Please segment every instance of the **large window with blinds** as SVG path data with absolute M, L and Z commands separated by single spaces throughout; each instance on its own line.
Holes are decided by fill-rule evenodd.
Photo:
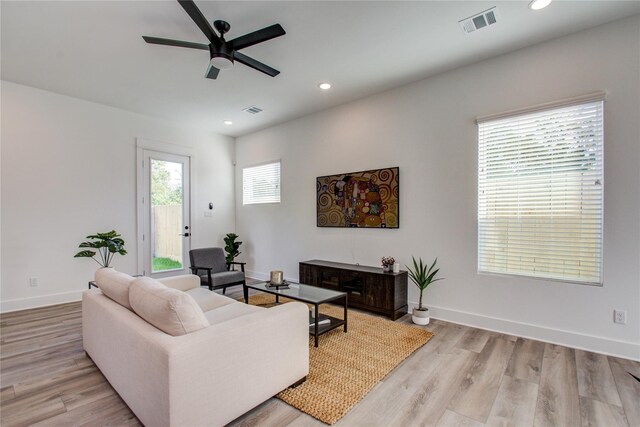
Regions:
M 480 272 L 509 274 L 597 285 L 602 284 L 603 212 L 603 99 L 596 99 L 576 104 L 562 105 L 526 113 L 478 120 L 479 144 L 478 195 L 478 267 Z
M 271 203 L 280 203 L 280 161 L 276 161 L 265 164 L 243 168 L 243 205 Z

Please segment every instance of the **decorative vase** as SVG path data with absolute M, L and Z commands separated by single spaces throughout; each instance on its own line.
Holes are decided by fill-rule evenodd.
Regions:
M 383 265 L 382 268 L 383 268 L 383 272 L 391 272 L 392 270 L 392 265 Z
M 429 309 L 424 307 L 421 311 L 417 308 L 413 308 L 412 315 L 412 322 L 418 325 L 428 325 L 429 323 L 430 318 L 429 313 Z

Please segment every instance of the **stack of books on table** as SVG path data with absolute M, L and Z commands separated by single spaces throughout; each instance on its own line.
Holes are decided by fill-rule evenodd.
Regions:
M 330 324 L 331 322 L 329 318 L 320 318 L 319 322 L 318 323 L 319 326 L 324 325 Z M 310 322 L 309 326 L 311 327 L 315 326 L 315 320 L 314 318 L 310 318 Z

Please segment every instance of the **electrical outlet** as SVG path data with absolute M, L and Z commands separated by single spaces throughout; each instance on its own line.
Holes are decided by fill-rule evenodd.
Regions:
M 614 323 L 622 324 L 626 324 L 626 311 L 620 310 L 614 310 Z
M 30 277 L 29 279 L 29 283 L 30 287 L 37 287 L 38 285 L 38 278 L 36 277 Z

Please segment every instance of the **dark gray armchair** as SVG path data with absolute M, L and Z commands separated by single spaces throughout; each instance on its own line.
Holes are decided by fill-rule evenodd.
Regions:
M 199 276 L 201 281 L 201 286 L 208 286 L 209 290 L 219 289 L 222 288 L 224 295 L 227 287 L 236 285 L 245 284 L 244 262 L 227 262 L 225 258 L 225 254 L 222 248 L 210 248 L 192 249 L 189 253 L 192 273 Z M 242 271 L 230 270 L 230 265 L 240 265 Z

